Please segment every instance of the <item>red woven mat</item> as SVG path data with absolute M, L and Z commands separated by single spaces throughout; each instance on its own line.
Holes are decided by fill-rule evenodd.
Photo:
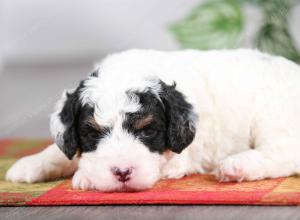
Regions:
M 300 205 L 300 177 L 281 178 L 270 180 L 265 180 L 252 182 L 234 183 L 218 183 L 213 176 L 205 175 L 191 175 L 178 180 L 164 180 L 159 182 L 150 190 L 142 192 L 128 193 L 104 193 L 93 191 L 80 191 L 71 189 L 70 180 L 63 180 L 52 182 L 36 184 L 28 184 L 12 183 L 4 181 L 4 175 L 9 166 L 19 157 L 37 152 L 47 146 L 51 142 L 47 140 L 2 140 L 0 143 L 0 205 L 15 205 L 24 206 L 28 205 L 32 206 L 39 205 L 93 205 L 116 204 L 236 204 L 259 205 Z

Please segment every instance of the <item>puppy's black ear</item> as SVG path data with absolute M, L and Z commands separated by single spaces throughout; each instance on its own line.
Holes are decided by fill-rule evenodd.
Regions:
M 175 83 L 171 86 L 167 85 L 161 81 L 161 90 L 160 97 L 163 103 L 165 110 L 167 121 L 167 147 L 172 151 L 176 153 L 180 153 L 185 148 L 192 142 L 195 136 L 196 129 L 195 126 L 197 119 L 197 115 L 193 112 L 193 108 L 191 104 L 187 102 L 183 94 L 175 89 L 176 85 Z
M 79 138 L 77 132 L 77 123 L 80 112 L 81 107 L 81 103 L 79 99 L 80 93 L 84 83 L 83 80 L 75 91 L 69 92 L 64 92 L 61 98 L 57 103 L 56 107 L 56 111 L 51 115 L 50 124 L 51 132 L 55 142 L 65 155 L 71 160 L 79 148 Z

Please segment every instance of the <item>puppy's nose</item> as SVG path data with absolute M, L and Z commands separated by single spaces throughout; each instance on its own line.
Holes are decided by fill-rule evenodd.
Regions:
M 125 182 L 129 180 L 130 180 L 130 176 L 132 173 L 133 168 L 129 168 L 121 169 L 117 167 L 112 167 L 114 168 L 111 168 L 112 173 L 117 177 L 120 182 Z

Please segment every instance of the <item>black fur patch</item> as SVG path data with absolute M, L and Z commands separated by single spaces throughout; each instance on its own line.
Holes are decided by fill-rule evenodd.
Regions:
M 81 81 L 77 89 L 73 92 L 67 94 L 67 98 L 64 106 L 60 114 L 61 121 L 64 125 L 66 129 L 63 135 L 63 141 L 56 141 L 60 148 L 65 154 L 71 160 L 78 150 L 80 153 L 92 151 L 96 149 L 98 143 L 103 136 L 109 132 L 109 128 L 103 128 L 100 130 L 95 129 L 89 122 L 94 113 L 94 107 L 87 105 L 82 106 L 82 105 L 79 99 L 81 91 L 84 89 L 84 81 Z
M 155 96 L 149 91 L 142 93 L 133 93 L 138 96 L 141 106 L 142 104 L 142 108 L 140 111 L 133 113 L 127 113 L 125 121 L 123 123 L 123 128 L 127 130 L 127 131 L 131 133 L 148 147 L 152 152 L 156 152 L 163 153 L 166 149 L 166 119 L 162 104 Z M 141 129 L 135 128 L 134 124 L 139 120 L 150 115 L 152 116 L 151 122 Z
M 78 147 L 78 141 L 79 143 L 76 127 L 78 120 L 79 113 L 81 108 L 81 104 L 79 99 L 79 95 L 81 90 L 84 86 L 84 81 L 81 81 L 78 87 L 75 91 L 71 93 L 67 93 L 67 98 L 65 102 L 64 106 L 60 114 L 61 121 L 64 125 L 65 127 L 65 131 L 63 135 L 63 140 L 56 141 L 56 142 L 60 148 L 70 160 L 72 157 L 76 154 Z
M 191 104 L 187 102 L 183 94 L 176 90 L 176 83 L 170 86 L 161 81 L 160 82 L 162 90 L 160 94 L 160 97 L 165 107 L 165 111 L 167 120 L 167 138 L 168 136 L 167 143 L 167 147 L 174 152 L 179 153 L 190 144 L 193 140 L 195 136 L 196 130 L 195 126 L 197 118 L 196 114 L 193 112 L 193 108 Z
M 196 132 L 194 126 L 196 117 L 192 111 L 192 105 L 186 101 L 184 95 L 175 89 L 176 85 L 169 86 L 160 81 L 162 90 L 159 95 L 161 100 L 160 100 L 150 91 L 134 94 L 138 96 L 142 108 L 139 112 L 133 113 L 127 113 L 123 126 L 126 129 L 145 144 L 151 151 L 161 153 L 169 149 L 174 152 L 179 153 L 193 141 Z M 153 120 L 149 124 L 141 129 L 136 129 L 134 126 L 135 122 L 149 115 L 153 115 Z
M 101 127 L 101 129 L 97 129 L 90 124 L 90 120 L 94 117 L 94 108 L 90 106 L 86 105 L 82 108 L 78 121 L 77 130 L 77 132 L 79 136 L 79 140 L 80 152 L 88 152 L 96 150 L 99 142 L 102 138 L 110 132 L 110 129 L 106 127 Z

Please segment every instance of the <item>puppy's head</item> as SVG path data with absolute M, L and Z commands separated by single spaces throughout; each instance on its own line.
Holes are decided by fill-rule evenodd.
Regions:
M 160 177 L 161 168 L 166 161 L 165 152 L 170 150 L 176 153 L 181 153 L 193 140 L 195 133 L 195 122 L 196 118 L 190 105 L 182 94 L 176 90 L 175 85 L 167 85 L 159 79 L 141 79 L 145 85 L 143 89 L 131 87 L 127 89 L 118 89 L 107 86 L 107 82 L 96 74 L 92 74 L 73 91 L 65 92 L 57 104 L 57 108 L 51 117 L 51 131 L 56 143 L 68 158 L 72 159 L 75 154 L 80 155 L 79 170 L 91 181 L 92 188 L 103 191 L 143 190 L 151 187 Z

